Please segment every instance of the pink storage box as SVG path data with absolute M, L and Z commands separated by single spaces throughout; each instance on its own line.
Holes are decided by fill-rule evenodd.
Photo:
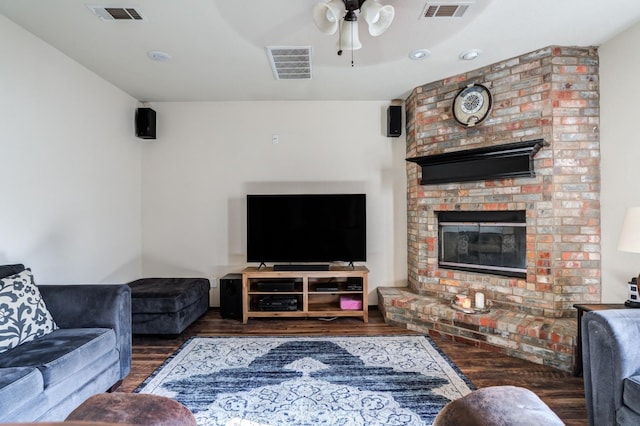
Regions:
M 340 308 L 343 310 L 362 310 L 362 299 L 355 296 L 340 296 Z

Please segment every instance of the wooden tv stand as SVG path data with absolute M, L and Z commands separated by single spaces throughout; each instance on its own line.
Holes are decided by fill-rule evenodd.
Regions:
M 242 291 L 243 323 L 247 323 L 249 318 L 274 317 L 362 317 L 364 322 L 368 322 L 368 270 L 365 266 L 347 267 L 332 267 L 327 271 L 274 271 L 272 267 L 248 267 L 242 271 Z M 361 302 L 361 306 L 355 309 L 341 309 L 341 303 L 345 298 L 356 299 Z

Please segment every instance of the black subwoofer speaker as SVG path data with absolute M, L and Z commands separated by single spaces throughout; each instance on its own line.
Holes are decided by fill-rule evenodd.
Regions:
M 144 139 L 156 139 L 156 113 L 153 109 L 149 108 L 137 108 L 135 118 L 136 136 Z
M 220 279 L 220 309 L 221 317 L 225 319 L 235 319 L 241 321 L 243 317 L 242 312 L 242 274 L 228 274 L 221 278 Z
M 402 110 L 400 105 L 390 105 L 387 110 L 387 137 L 399 137 L 402 133 Z

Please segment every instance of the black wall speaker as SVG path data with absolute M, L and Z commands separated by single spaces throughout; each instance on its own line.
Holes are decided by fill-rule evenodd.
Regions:
M 156 139 L 156 113 L 153 109 L 149 108 L 137 108 L 135 118 L 136 136 L 144 139 Z
M 242 274 L 228 274 L 220 279 L 220 313 L 222 318 L 227 319 L 243 320 L 242 309 Z
M 387 110 L 387 137 L 399 137 L 402 133 L 402 110 L 400 105 L 390 105 Z

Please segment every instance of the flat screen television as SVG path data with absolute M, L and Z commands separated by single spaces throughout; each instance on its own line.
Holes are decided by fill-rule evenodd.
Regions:
M 366 261 L 366 194 L 288 194 L 286 195 L 247 195 L 247 261 L 264 263 L 269 262 L 304 262 L 309 263 L 342 261 L 347 262 Z

